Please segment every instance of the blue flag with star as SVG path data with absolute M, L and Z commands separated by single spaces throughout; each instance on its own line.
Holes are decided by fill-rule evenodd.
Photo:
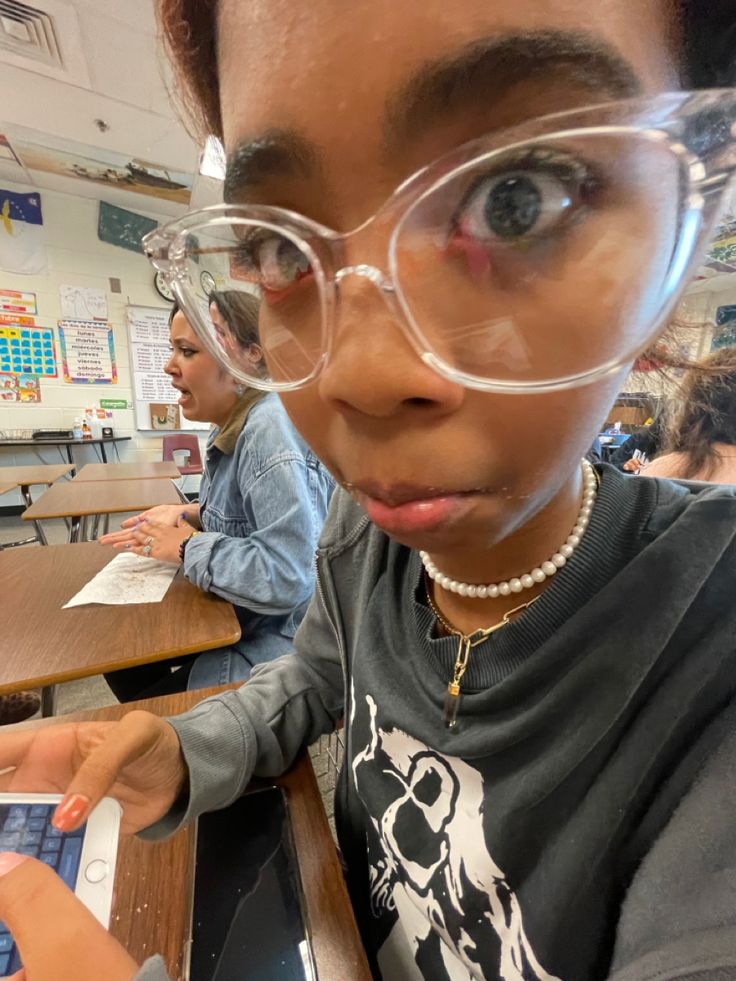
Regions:
M 0 189 L 0 270 L 8 272 L 31 275 L 45 273 L 47 265 L 41 199 L 39 194 L 34 192 L 26 194 Z

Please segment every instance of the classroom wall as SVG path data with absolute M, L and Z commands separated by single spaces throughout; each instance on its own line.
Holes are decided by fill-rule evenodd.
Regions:
M 49 272 L 42 276 L 26 276 L 0 271 L 0 288 L 34 291 L 37 295 L 38 311 L 36 324 L 55 327 L 61 316 L 59 289 L 60 285 L 80 285 L 106 290 L 109 320 L 112 325 L 119 376 L 117 384 L 105 385 L 70 384 L 60 377 L 41 380 L 42 402 L 38 404 L 0 403 L 0 430 L 36 429 L 40 428 L 71 429 L 74 418 L 83 414 L 86 406 L 105 398 L 125 399 L 132 405 L 133 393 L 130 373 L 125 313 L 128 303 L 166 308 L 166 304 L 153 288 L 153 271 L 144 256 L 100 241 L 97 236 L 98 204 L 95 200 L 49 191 L 41 191 Z M 115 435 L 130 435 L 132 442 L 117 444 L 122 461 L 161 459 L 161 437 L 136 431 L 133 407 L 126 410 L 112 410 Z M 32 450 L 16 450 L 0 449 L 0 465 L 38 462 L 38 455 Z M 40 452 L 46 462 L 59 462 L 58 451 L 52 447 L 44 447 Z M 97 458 L 93 447 L 75 450 L 76 457 L 91 462 Z M 121 294 L 110 293 L 110 278 L 120 279 Z M 30 188 L 3 184 L 11 190 L 26 191 Z M 55 329 L 57 356 L 60 362 L 59 334 Z M 155 214 L 136 206 L 135 210 L 157 218 Z M 2 505 L 12 504 L 10 493 L 3 498 Z

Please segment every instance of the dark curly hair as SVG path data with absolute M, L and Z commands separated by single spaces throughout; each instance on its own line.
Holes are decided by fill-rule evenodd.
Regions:
M 177 80 L 179 101 L 199 137 L 212 133 L 222 137 L 222 123 L 219 96 L 216 36 L 217 0 L 155 0 L 162 39 Z M 682 82 L 684 87 L 700 88 L 736 86 L 736 0 L 672 0 L 679 12 L 683 42 Z
M 708 480 L 720 459 L 716 443 L 736 447 L 736 348 L 728 347 L 712 353 L 686 375 L 680 387 L 682 407 L 675 416 L 667 435 L 667 450 L 684 454 L 684 464 L 678 477 L 690 478 L 703 473 Z

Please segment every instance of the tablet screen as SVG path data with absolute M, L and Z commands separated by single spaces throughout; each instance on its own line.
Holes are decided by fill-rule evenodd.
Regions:
M 313 967 L 296 858 L 285 797 L 280 789 L 273 787 L 247 794 L 222 811 L 203 815 L 198 823 L 190 976 L 190 981 L 260 981 L 314 981 L 316 974 Z

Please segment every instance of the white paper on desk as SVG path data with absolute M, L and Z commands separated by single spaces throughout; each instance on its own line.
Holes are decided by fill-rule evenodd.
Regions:
M 91 604 L 119 605 L 161 602 L 178 571 L 178 566 L 168 563 L 130 553 L 125 553 L 117 556 L 110 562 L 68 602 L 61 608 L 67 608 Z

